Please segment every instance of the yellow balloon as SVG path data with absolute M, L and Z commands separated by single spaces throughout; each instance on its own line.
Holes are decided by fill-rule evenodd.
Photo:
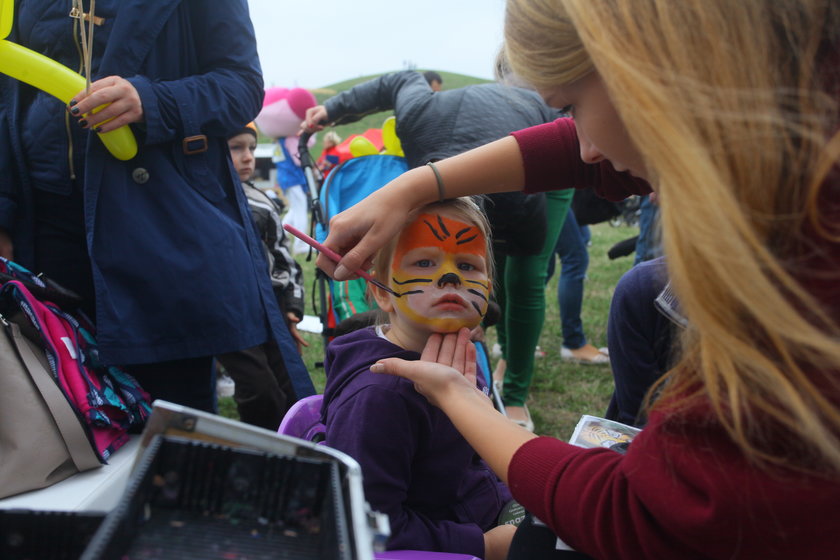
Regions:
M 382 136 L 385 154 L 404 157 L 404 153 L 401 146 L 401 142 L 396 133 L 396 118 L 393 116 L 389 116 L 384 122 L 382 128 Z
M 78 93 L 85 88 L 85 81 L 83 77 L 57 62 L 29 49 L 5 40 L 0 40 L 0 72 L 38 88 L 58 98 L 66 104 Z M 98 135 L 114 157 L 124 161 L 133 158 L 137 152 L 136 139 L 128 126 L 123 126 L 118 129 Z M 0 37 L 8 36 L 11 29 L 10 14 L 12 3 L 7 0 L 0 5 Z M 92 110 L 96 113 L 105 106 Z
M 14 4 L 13 0 L 0 0 L 0 39 L 5 39 L 10 34 L 13 23 L 13 16 Z
M 375 155 L 379 153 L 379 151 L 373 143 L 368 139 L 362 136 L 356 136 L 349 144 L 350 151 L 353 157 L 358 157 L 370 155 Z

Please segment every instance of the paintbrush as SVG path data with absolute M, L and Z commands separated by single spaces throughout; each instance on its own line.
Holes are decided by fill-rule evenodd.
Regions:
M 342 257 L 338 254 L 301 231 L 288 224 L 284 224 L 283 228 L 291 234 L 320 252 L 336 263 L 339 263 Z M 369 282 L 397 297 L 401 297 L 401 294 L 395 291 L 381 282 L 375 279 L 367 272 L 359 268 L 355 273 Z

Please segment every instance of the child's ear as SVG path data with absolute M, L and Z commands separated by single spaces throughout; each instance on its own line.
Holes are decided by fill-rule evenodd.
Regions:
M 375 285 L 370 285 L 370 288 L 378 307 L 383 311 L 390 314 L 394 309 L 391 294 Z
M 374 284 L 370 283 L 369 282 L 368 287 L 374 298 L 378 306 L 383 312 L 390 313 L 394 310 L 394 305 L 392 299 L 391 294 Z

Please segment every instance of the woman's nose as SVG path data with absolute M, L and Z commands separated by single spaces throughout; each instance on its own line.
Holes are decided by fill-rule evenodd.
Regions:
M 591 142 L 578 130 L 578 135 L 580 147 L 580 157 L 585 163 L 592 164 L 597 163 L 605 159 L 604 155 L 599 151 L 595 145 Z

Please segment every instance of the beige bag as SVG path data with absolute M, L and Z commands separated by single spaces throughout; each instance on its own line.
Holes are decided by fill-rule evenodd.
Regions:
M 78 472 L 102 466 L 80 420 L 51 374 L 44 352 L 23 335 L 16 324 L 6 321 L 0 316 L 0 375 L 0 498 L 52 485 Z

